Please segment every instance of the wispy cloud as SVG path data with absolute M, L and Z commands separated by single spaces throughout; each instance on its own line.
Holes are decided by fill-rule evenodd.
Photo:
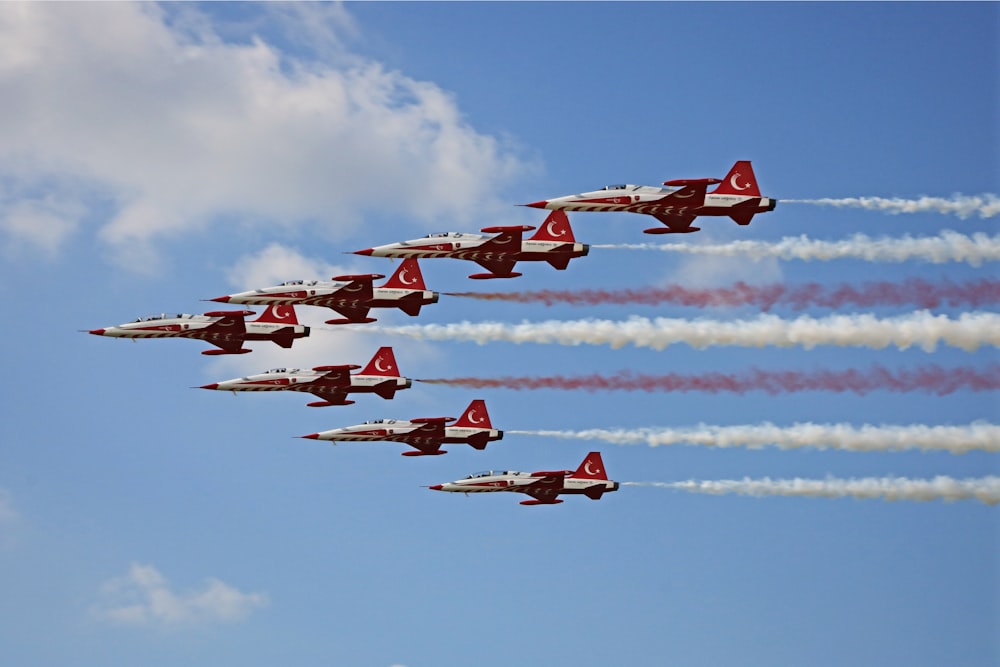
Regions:
M 327 280 L 338 274 L 363 273 L 349 269 L 344 266 L 330 264 L 317 258 L 306 257 L 297 250 L 278 243 L 272 243 L 256 253 L 239 258 L 227 272 L 227 278 L 232 286 L 242 291 L 262 288 L 278 284 L 287 280 L 308 279 Z
M 220 219 L 289 224 L 331 219 L 327 232 L 332 239 L 358 224 L 364 215 L 402 213 L 413 222 L 460 218 L 501 205 L 497 189 L 535 168 L 499 139 L 478 132 L 466 122 L 452 94 L 431 83 L 415 80 L 359 57 L 307 62 L 257 38 L 237 44 L 225 42 L 209 21 L 197 21 L 197 10 L 188 9 L 167 20 L 164 9 L 152 4 L 116 3 L 93 5 L 30 3 L 0 5 L 0 98 L 4 99 L 0 129 L 0 197 L 6 210 L 0 229 L 8 240 L 29 241 L 47 248 L 57 247 L 94 208 L 95 197 L 111 212 L 99 235 L 116 250 L 120 261 L 140 271 L 155 267 L 157 240 L 208 226 Z M 306 10 L 282 12 L 285 25 L 307 23 L 312 54 L 321 52 L 320 43 L 335 41 L 350 23 L 340 9 L 330 12 Z M 43 185 L 66 199 L 47 209 L 62 212 L 41 231 L 23 224 L 25 205 Z
M 153 566 L 133 563 L 125 575 L 110 580 L 102 585 L 99 602 L 91 609 L 94 616 L 111 624 L 168 629 L 218 623 L 233 623 L 241 621 L 258 609 L 266 607 L 269 602 L 267 595 L 262 593 L 244 593 L 224 582 L 214 578 L 208 579 L 202 589 L 180 594 L 174 592 L 165 577 Z

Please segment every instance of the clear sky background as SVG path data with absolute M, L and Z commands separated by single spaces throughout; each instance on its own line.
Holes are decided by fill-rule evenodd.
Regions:
M 815 423 L 962 425 L 999 416 L 996 393 L 677 393 L 480 390 L 417 383 L 391 401 L 362 395 L 352 407 L 312 409 L 299 394 L 231 395 L 190 388 L 279 366 L 365 363 L 378 346 L 392 344 L 402 373 L 414 378 L 643 372 L 913 368 L 925 365 L 987 367 L 998 360 L 996 349 L 816 347 L 626 347 L 418 341 L 369 328 L 316 332 L 290 350 L 256 342 L 253 354 L 209 359 L 194 340 L 119 342 L 78 332 L 161 312 L 205 312 L 210 298 L 292 279 L 394 270 L 394 262 L 344 252 L 443 231 L 540 222 L 546 213 L 513 205 L 621 183 L 657 184 L 667 179 L 721 177 L 737 159 L 752 159 L 763 194 L 779 199 L 978 195 L 998 192 L 998 5 L 994 3 L 615 3 L 109 4 L 2 3 L 0 15 L 0 287 L 7 313 L 0 335 L 7 374 L 0 414 L 0 650 L 5 665 L 102 665 L 509 665 L 996 665 L 1000 658 L 999 509 L 974 500 L 924 502 L 696 494 L 654 487 L 627 487 L 596 502 L 576 496 L 555 507 L 521 507 L 513 494 L 466 497 L 421 489 L 486 469 L 573 469 L 590 449 L 600 450 L 613 480 L 661 482 L 754 478 L 983 477 L 1000 472 L 995 454 L 630 446 L 512 435 L 480 452 L 456 445 L 443 457 L 403 458 L 396 443 L 332 445 L 293 437 L 377 418 L 458 415 L 473 397 L 486 399 L 495 427 L 507 430 Z M 468 281 L 473 263 L 431 259 L 421 264 L 429 288 L 444 292 L 781 283 L 996 279 L 996 264 L 819 262 L 596 249 L 564 271 L 528 264 L 516 281 Z M 677 238 L 642 235 L 655 220 L 631 214 L 570 214 L 577 239 L 590 244 L 773 241 L 792 236 L 841 241 L 857 233 L 893 237 L 997 231 L 997 219 L 927 212 L 907 214 L 783 203 L 743 228 L 724 218 L 702 219 L 700 234 Z M 384 310 L 378 324 L 617 319 L 634 315 L 725 320 L 757 316 L 753 307 L 515 305 L 444 297 L 415 319 Z M 903 316 L 916 305 L 837 310 Z M 831 309 L 778 307 L 777 316 L 830 315 Z M 300 320 L 321 326 L 329 311 L 301 309 Z M 975 307 L 940 306 L 933 312 L 955 315 Z

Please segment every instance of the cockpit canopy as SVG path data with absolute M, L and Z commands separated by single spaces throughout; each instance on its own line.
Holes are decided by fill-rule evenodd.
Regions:
M 312 286 L 316 285 L 318 281 L 312 280 L 292 280 L 281 283 L 279 286 Z
M 384 424 L 395 424 L 399 420 L 391 419 L 380 419 L 378 420 L 368 420 L 363 423 L 367 425 Z
M 633 186 L 626 184 L 622 184 L 618 185 L 609 185 L 600 189 L 604 191 L 613 190 L 623 190 L 632 188 Z
M 189 319 L 194 317 L 193 315 L 180 313 L 181 314 L 168 314 L 164 313 L 164 314 L 153 315 L 137 318 L 136 322 L 143 322 L 170 319 L 182 319 L 187 318 Z
M 471 479 L 495 476 L 513 476 L 522 475 L 523 473 L 515 471 L 498 471 L 490 470 L 488 471 L 481 471 L 468 476 L 467 479 Z

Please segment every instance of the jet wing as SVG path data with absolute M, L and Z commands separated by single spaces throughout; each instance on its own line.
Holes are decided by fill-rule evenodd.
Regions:
M 220 318 L 204 329 L 196 332 L 192 337 L 204 340 L 229 353 L 235 353 L 240 351 L 246 335 L 245 316 L 253 314 L 253 311 L 212 311 L 204 314 L 208 316 Z
M 696 219 L 696 215 L 678 215 L 658 214 L 654 213 L 650 214 L 672 231 L 678 232 L 697 231 L 690 225 Z
M 334 293 L 334 298 L 363 301 L 371 301 L 373 298 L 373 280 L 385 277 L 380 274 L 362 274 L 358 275 L 348 275 L 336 276 L 331 279 L 338 281 L 346 281 L 349 282 Z
M 365 323 L 374 321 L 367 316 L 370 310 L 370 306 L 347 306 L 339 305 L 329 305 L 330 308 L 343 316 L 348 321 L 345 323 Z
M 513 271 L 516 261 L 504 259 L 476 258 L 475 262 L 486 269 L 496 277 L 513 277 Z M 481 274 L 475 274 L 478 276 Z
M 445 422 L 453 418 L 418 418 L 409 420 L 414 423 L 421 425 L 400 439 L 424 454 L 434 454 L 438 452 L 445 438 Z
M 543 503 L 550 503 L 554 501 L 556 497 L 564 488 L 565 471 L 560 471 L 551 473 L 531 473 L 534 475 L 544 475 L 534 482 L 524 487 L 522 491 Z
M 485 233 L 497 233 L 497 236 L 487 240 L 479 246 L 478 250 L 508 253 L 513 252 L 520 252 L 522 239 L 524 231 L 530 231 L 535 228 L 531 226 L 494 226 L 481 229 Z
M 350 371 L 361 368 L 359 365 L 350 365 L 322 366 L 313 368 L 313 370 L 325 373 L 312 382 L 329 387 L 345 387 L 350 386 L 351 381 Z

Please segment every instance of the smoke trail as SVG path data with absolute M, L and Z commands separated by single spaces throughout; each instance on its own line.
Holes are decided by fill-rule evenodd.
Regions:
M 724 448 L 737 447 L 759 448 L 773 446 L 783 449 L 811 448 L 866 452 L 880 452 L 909 450 L 942 451 L 959 454 L 975 451 L 1000 452 L 1000 425 L 977 421 L 964 426 L 896 425 L 868 425 L 796 423 L 788 427 L 782 427 L 767 422 L 756 425 L 719 426 L 702 424 L 691 428 L 592 429 L 575 431 L 541 430 L 507 430 L 506 433 L 567 439 L 596 440 L 619 445 L 645 444 L 651 447 L 685 444 Z
M 657 482 L 622 482 L 622 486 L 653 487 L 675 489 L 691 492 L 717 495 L 734 494 L 757 496 L 798 496 L 831 498 L 852 497 L 860 499 L 883 499 L 888 501 L 905 500 L 920 501 L 943 500 L 950 501 L 975 499 L 990 505 L 1000 504 L 1000 477 L 992 476 L 982 478 L 958 479 L 938 475 L 932 479 L 911 479 L 894 477 L 845 479 L 828 478 L 824 480 L 806 479 L 773 480 L 769 478 L 755 480 L 747 478 L 740 480 L 691 480 L 671 483 Z
M 697 349 L 718 345 L 753 347 L 775 346 L 780 347 L 802 346 L 807 349 L 820 345 L 857 346 L 881 349 L 891 346 L 904 349 L 915 345 L 930 353 L 941 343 L 972 352 L 983 345 L 1000 346 L 1000 314 L 985 312 L 961 313 L 957 319 L 922 311 L 889 318 L 878 318 L 869 314 L 833 315 L 822 318 L 802 316 L 789 321 L 767 313 L 750 319 L 727 321 L 703 319 L 654 318 L 632 317 L 624 321 L 602 320 L 551 321 L 515 324 L 496 322 L 413 325 L 372 328 L 383 333 L 408 336 L 417 339 L 473 341 L 481 344 L 498 341 L 520 343 L 610 345 L 613 349 L 629 345 L 660 350 L 677 343 L 685 343 Z
M 1000 213 L 1000 198 L 993 194 L 984 194 L 979 196 L 954 195 L 951 199 L 926 196 L 914 199 L 870 197 L 850 198 L 790 199 L 783 199 L 782 203 L 797 203 L 839 207 L 845 207 L 887 212 L 892 214 L 934 212 L 945 214 L 954 214 L 963 219 L 977 214 L 981 218 L 990 218 Z
M 724 256 L 746 256 L 758 258 L 796 259 L 806 261 L 827 261 L 841 259 L 854 259 L 872 262 L 899 262 L 918 260 L 937 264 L 949 262 L 964 262 L 977 267 L 983 263 L 1000 260 L 1000 236 L 988 236 L 981 232 L 970 236 L 946 230 L 936 237 L 911 237 L 907 235 L 900 238 L 883 237 L 875 238 L 859 233 L 840 241 L 827 241 L 808 238 L 804 235 L 784 238 L 776 242 L 743 240 L 720 244 L 594 244 L 591 248 L 650 250 L 679 253 Z
M 942 396 L 962 390 L 979 392 L 1000 390 L 1000 364 L 989 364 L 982 367 L 962 367 L 944 368 L 934 365 L 894 371 L 875 365 L 867 370 L 770 371 L 758 369 L 732 374 L 713 372 L 694 375 L 670 374 L 659 375 L 639 374 L 623 371 L 613 375 L 551 376 L 520 376 L 447 378 L 418 380 L 426 383 L 475 388 L 503 388 L 515 390 L 555 389 L 560 390 L 615 391 L 733 393 L 742 394 L 753 391 L 761 391 L 771 395 L 808 391 L 821 391 L 866 395 L 874 391 L 905 392 L 927 392 Z
M 692 288 L 679 285 L 616 290 L 583 289 L 579 290 L 544 290 L 498 293 L 468 292 L 444 293 L 450 296 L 502 302 L 582 305 L 658 305 L 666 303 L 694 307 L 727 307 L 752 305 L 766 311 L 777 305 L 799 310 L 812 306 L 838 309 L 846 306 L 865 307 L 915 305 L 924 308 L 935 308 L 943 305 L 976 307 L 1000 303 L 1000 280 L 986 279 L 955 284 L 949 281 L 937 283 L 914 277 L 901 283 L 885 282 L 868 282 L 858 286 L 851 285 L 827 286 L 816 283 L 794 286 L 779 284 L 756 286 L 740 281 L 726 288 Z

